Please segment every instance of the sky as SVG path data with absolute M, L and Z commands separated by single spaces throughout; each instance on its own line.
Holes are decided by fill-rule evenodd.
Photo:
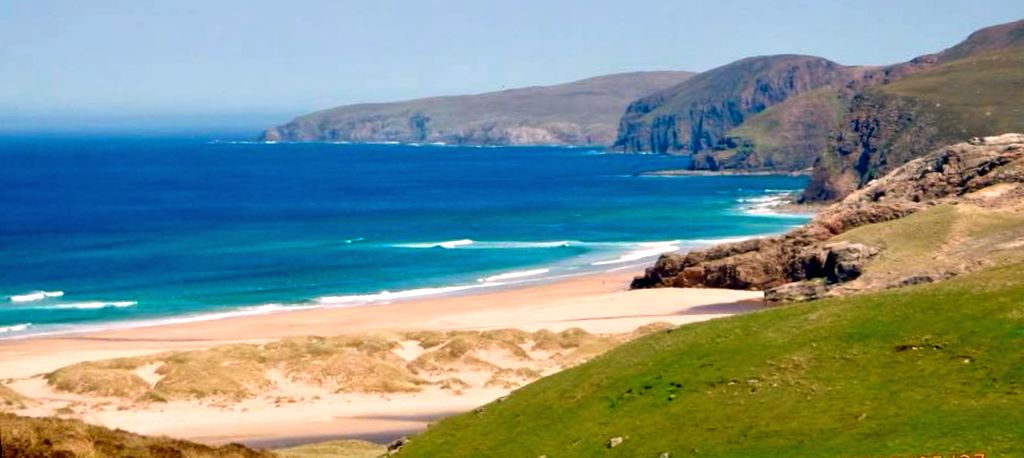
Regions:
M 588 0 L 584 1 L 388 0 L 201 0 L 0 0 L 0 122 L 15 126 L 54 121 L 146 120 L 153 123 L 195 122 L 232 118 L 244 122 L 282 122 L 298 114 L 350 103 L 388 101 L 438 95 L 474 93 L 532 85 L 559 83 L 607 73 L 643 70 L 707 70 L 747 56 L 786 53 L 818 55 L 845 64 L 882 64 L 898 62 L 953 45 L 978 28 L 1024 18 L 1024 0 L 940 0 L 776 1 Z

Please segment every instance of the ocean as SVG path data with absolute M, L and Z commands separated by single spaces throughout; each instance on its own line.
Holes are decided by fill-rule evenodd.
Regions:
M 806 216 L 774 214 L 771 206 L 804 186 L 806 178 L 787 176 L 644 176 L 642 172 L 685 167 L 685 157 L 607 154 L 592 148 L 528 147 L 470 147 L 364 144 L 270 144 L 181 136 L 6 136 L 0 138 L 0 339 L 152 323 L 212 319 L 295 308 L 373 305 L 406 298 L 503 288 L 594 272 L 631 269 L 638 273 L 661 253 L 704 246 L 725 240 L 782 232 L 806 221 Z

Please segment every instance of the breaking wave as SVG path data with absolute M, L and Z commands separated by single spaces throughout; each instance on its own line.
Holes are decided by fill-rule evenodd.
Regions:
M 65 293 L 62 291 L 34 291 L 34 292 L 18 295 L 13 295 L 9 297 L 11 302 L 28 302 L 41 300 L 46 298 L 57 297 L 62 297 Z

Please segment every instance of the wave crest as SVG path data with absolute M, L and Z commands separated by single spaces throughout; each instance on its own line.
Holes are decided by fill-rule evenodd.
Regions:
M 454 240 L 437 242 L 414 243 L 397 244 L 393 247 L 422 249 L 431 248 L 458 249 L 526 249 L 549 248 L 560 248 L 586 244 L 578 241 L 563 240 L 555 241 L 475 241 L 471 239 Z
M 501 285 L 503 283 L 489 283 L 485 284 L 467 285 L 441 287 L 433 287 L 405 290 L 393 292 L 385 290 L 375 294 L 363 294 L 340 296 L 327 296 L 316 299 L 317 304 L 330 306 L 351 305 L 359 305 L 373 303 L 388 302 L 394 300 L 413 298 L 418 297 L 444 294 L 477 288 L 495 286 Z
M 20 324 L 11 325 L 5 326 L 0 326 L 0 334 L 18 332 L 26 330 L 33 325 L 30 323 L 22 323 Z
M 136 301 L 87 301 L 83 302 L 80 302 L 57 304 L 41 307 L 42 309 L 57 310 L 72 310 L 74 309 L 81 310 L 111 308 L 121 308 L 132 307 L 138 304 Z
M 57 297 L 62 297 L 65 293 L 62 291 L 34 291 L 34 292 L 17 295 L 13 295 L 9 297 L 11 302 L 28 302 L 41 300 L 46 298 Z
M 551 270 L 547 268 L 539 268 L 541 269 L 536 269 L 503 273 L 478 279 L 477 281 L 482 283 L 509 280 L 542 275 L 550 272 Z

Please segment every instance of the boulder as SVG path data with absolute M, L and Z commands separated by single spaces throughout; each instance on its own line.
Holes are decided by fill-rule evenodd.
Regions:
M 785 284 L 771 289 L 765 290 L 765 303 L 770 304 L 777 304 L 789 302 L 799 302 L 819 299 L 825 297 L 828 293 L 829 289 L 823 282 L 816 280 L 807 280 Z

